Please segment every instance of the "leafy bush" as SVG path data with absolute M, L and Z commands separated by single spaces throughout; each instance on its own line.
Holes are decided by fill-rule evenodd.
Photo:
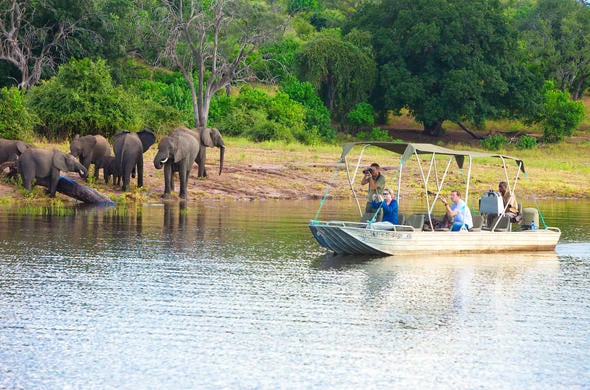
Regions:
M 223 129 L 224 134 L 235 136 L 244 136 L 256 142 L 275 140 L 280 140 L 291 142 L 296 140 L 307 144 L 316 143 L 319 138 L 318 128 L 306 126 L 306 109 L 302 104 L 290 98 L 286 92 L 279 91 L 274 97 L 261 90 L 249 87 L 244 87 L 236 98 L 228 100 L 224 98 L 217 101 L 218 106 L 213 109 L 215 113 L 210 123 L 216 127 Z M 222 104 L 224 108 L 220 109 Z
M 213 123 L 217 122 L 223 119 L 226 114 L 231 111 L 233 101 L 231 97 L 225 94 L 216 96 L 211 100 L 209 110 L 208 122 Z
M 108 137 L 121 129 L 138 129 L 142 125 L 136 112 L 137 106 L 134 106 L 134 98 L 121 89 L 114 86 L 112 82 L 108 67 L 103 59 L 94 62 L 87 58 L 80 60 L 73 59 L 68 63 L 61 66 L 56 76 L 31 89 L 27 95 L 30 105 L 40 118 L 42 124 L 38 130 L 42 135 L 52 139 L 61 139 L 68 138 L 78 133 L 82 135 L 91 134 L 101 134 Z
M 24 92 L 14 87 L 8 88 L 4 87 L 0 89 L 0 137 L 10 139 L 20 139 L 28 142 L 31 138 L 33 126 L 38 123 L 38 118 L 28 110 L 24 102 Z
M 325 141 L 332 142 L 336 136 L 336 132 L 331 126 L 330 113 L 314 90 L 310 82 L 302 82 L 294 78 L 290 78 L 281 84 L 281 91 L 285 92 L 290 98 L 302 104 L 305 109 L 305 126 L 308 131 L 316 137 L 318 136 Z
M 269 120 L 267 113 L 262 110 L 252 110 L 251 115 L 252 123 L 242 134 L 254 142 L 258 142 L 274 140 L 282 140 L 288 142 L 294 141 L 294 138 L 289 128 L 282 124 Z
M 375 122 L 375 115 L 373 107 L 367 103 L 359 103 L 354 109 L 347 114 L 347 119 L 349 123 L 350 123 L 358 129 L 362 127 L 369 126 L 373 126 Z
M 357 135 L 358 138 L 365 141 L 385 141 L 389 142 L 393 140 L 393 139 L 389 134 L 387 130 L 376 127 L 372 128 L 370 132 L 359 132 Z
M 544 111 L 541 122 L 544 129 L 544 133 L 543 140 L 548 143 L 555 143 L 563 140 L 564 136 L 571 136 L 575 128 L 577 128 L 584 118 L 584 107 L 583 102 L 573 101 L 568 93 L 553 88 L 553 82 L 547 82 L 545 86 L 544 105 Z
M 535 137 L 530 136 L 526 135 L 522 135 L 518 140 L 516 146 L 519 149 L 533 149 L 537 146 L 537 141 Z
M 493 134 L 482 140 L 481 141 L 482 147 L 488 150 L 498 150 L 508 143 L 508 138 L 502 134 Z

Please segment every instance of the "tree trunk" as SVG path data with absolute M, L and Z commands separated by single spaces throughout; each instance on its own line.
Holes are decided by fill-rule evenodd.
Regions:
M 429 123 L 425 123 L 424 126 L 423 134 L 428 136 L 437 137 L 441 135 L 443 131 L 442 124 L 444 120 L 441 119 L 434 122 Z
M 466 126 L 461 122 L 456 122 L 462 129 L 474 138 L 480 140 L 485 138 L 480 136 L 479 136 L 474 133 Z

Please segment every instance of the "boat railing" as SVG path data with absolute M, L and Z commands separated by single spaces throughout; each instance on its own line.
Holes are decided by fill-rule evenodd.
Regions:
M 322 221 L 313 220 L 309 222 L 312 225 L 324 225 L 338 227 L 346 227 L 367 229 L 371 229 L 371 223 L 360 222 L 342 221 L 338 220 Z M 392 227 L 387 229 L 380 228 L 373 230 L 394 231 L 402 231 L 404 232 L 421 230 L 414 227 L 410 225 L 392 225 Z

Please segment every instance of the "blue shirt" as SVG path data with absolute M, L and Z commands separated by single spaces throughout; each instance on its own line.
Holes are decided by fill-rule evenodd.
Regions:
M 388 206 L 385 201 L 380 202 L 377 200 L 372 200 L 372 207 L 375 209 L 379 207 L 380 205 L 383 210 L 383 216 L 382 221 L 386 221 L 396 225 L 398 224 L 398 204 L 397 200 L 392 200 Z
M 454 217 L 454 224 L 466 225 L 469 230 L 473 225 L 472 216 L 471 218 L 471 213 L 465 202 L 460 198 L 456 205 L 454 202 L 451 207 L 451 210 L 458 210 L 458 213 Z

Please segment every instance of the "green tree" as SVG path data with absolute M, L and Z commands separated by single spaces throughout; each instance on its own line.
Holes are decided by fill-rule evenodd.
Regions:
M 529 54 L 528 60 L 541 68 L 546 79 L 555 81 L 556 86 L 563 91 L 568 91 L 574 100 L 579 100 L 590 83 L 590 7 L 579 0 L 539 0 L 535 8 L 530 9 L 528 13 L 519 20 L 523 39 Z
M 78 134 L 100 134 L 109 137 L 122 128 L 137 129 L 141 126 L 140 120 L 134 109 L 133 99 L 120 88 L 113 85 L 108 67 L 103 59 L 94 62 L 89 59 L 73 60 L 61 66 L 56 76 L 32 88 L 27 95 L 27 101 L 40 118 L 42 123 L 39 130 L 40 135 L 53 139 L 63 139 Z
M 487 119 L 504 115 L 508 112 L 523 113 L 540 108 L 541 102 L 538 85 L 531 81 L 534 77 L 527 68 L 517 62 L 520 56 L 517 50 L 516 31 L 512 28 L 499 1 L 495 0 L 386 0 L 363 7 L 350 26 L 371 31 L 380 72 L 378 85 L 371 100 L 377 110 L 393 110 L 398 113 L 402 108 L 408 108 L 411 114 L 424 125 L 424 132 L 428 135 L 441 135 L 443 120 L 470 121 L 481 124 Z M 522 106 L 506 106 L 509 100 L 513 105 L 521 102 Z M 527 95 L 526 101 L 519 97 Z
M 317 35 L 314 39 L 304 46 L 298 56 L 299 71 L 301 79 L 310 82 L 318 92 L 327 108 L 331 111 L 334 118 L 342 124 L 345 119 L 345 115 L 357 104 L 366 100 L 374 86 L 376 78 L 376 66 L 372 57 L 364 50 L 345 40 L 337 30 L 327 30 Z

